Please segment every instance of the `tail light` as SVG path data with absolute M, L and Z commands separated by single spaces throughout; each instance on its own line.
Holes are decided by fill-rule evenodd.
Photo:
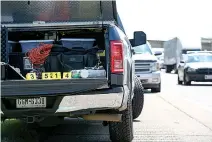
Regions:
M 111 72 L 114 73 L 122 73 L 124 69 L 123 68 L 123 45 L 122 41 L 112 41 L 110 42 L 111 52 Z

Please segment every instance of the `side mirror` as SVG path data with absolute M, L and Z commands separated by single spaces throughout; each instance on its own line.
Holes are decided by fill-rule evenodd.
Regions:
M 134 55 L 135 53 L 134 49 L 131 49 L 132 54 Z
M 141 45 L 146 44 L 146 39 L 147 41 L 146 34 L 142 31 L 135 31 L 134 33 L 134 37 L 133 46 L 137 46 Z
M 162 55 L 162 52 L 155 52 L 154 55 L 157 56 Z

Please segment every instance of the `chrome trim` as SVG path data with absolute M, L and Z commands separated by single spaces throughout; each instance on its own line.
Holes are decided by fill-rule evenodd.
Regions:
M 122 111 L 126 109 L 127 107 L 127 102 L 129 98 L 129 97 L 131 94 L 130 95 L 130 91 L 127 86 L 126 84 L 124 87 L 124 91 L 123 92 L 124 94 L 122 104 L 120 108 L 119 107 L 119 111 Z
M 139 80 L 143 81 L 145 81 L 141 83 L 144 84 L 157 84 L 161 82 L 161 75 L 160 71 L 155 71 L 157 72 L 148 73 L 140 74 L 136 74 Z M 158 79 L 158 81 L 153 81 L 154 79 Z
M 135 73 L 138 74 L 147 73 L 151 73 L 152 72 L 152 68 L 153 64 L 157 61 L 149 61 L 135 60 Z M 137 71 L 140 70 L 142 71 Z
M 65 96 L 60 103 L 57 110 L 56 109 L 56 113 L 66 112 L 70 112 L 75 111 L 89 109 L 99 109 L 103 108 L 110 109 L 117 109 L 121 107 L 122 106 L 123 92 L 121 92 L 119 93 L 99 94 L 91 95 L 90 94 L 86 95 L 79 95 L 69 96 Z
M 95 25 L 110 24 L 115 24 L 115 22 L 113 21 L 88 21 L 84 22 L 62 22 L 58 23 L 60 22 L 56 23 L 42 23 L 38 24 L 40 23 L 28 24 L 2 24 L 2 26 L 14 28 L 17 27 L 46 27 L 51 26 L 49 27 L 54 26 L 80 26 L 91 25 Z

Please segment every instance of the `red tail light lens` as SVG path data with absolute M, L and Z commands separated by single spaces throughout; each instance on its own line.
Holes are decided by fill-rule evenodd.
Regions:
M 112 41 L 110 42 L 111 52 L 111 72 L 114 73 L 122 73 L 123 71 L 123 45 L 122 41 Z

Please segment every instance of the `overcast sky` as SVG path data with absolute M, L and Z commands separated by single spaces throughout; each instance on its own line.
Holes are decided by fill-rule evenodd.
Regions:
M 132 38 L 133 34 L 133 31 L 138 30 L 143 30 L 147 35 L 147 39 L 162 40 L 166 40 L 177 36 L 181 39 L 182 43 L 186 46 L 200 46 L 200 37 L 212 37 L 212 0 L 117 0 L 117 8 L 128 36 L 128 37 Z

